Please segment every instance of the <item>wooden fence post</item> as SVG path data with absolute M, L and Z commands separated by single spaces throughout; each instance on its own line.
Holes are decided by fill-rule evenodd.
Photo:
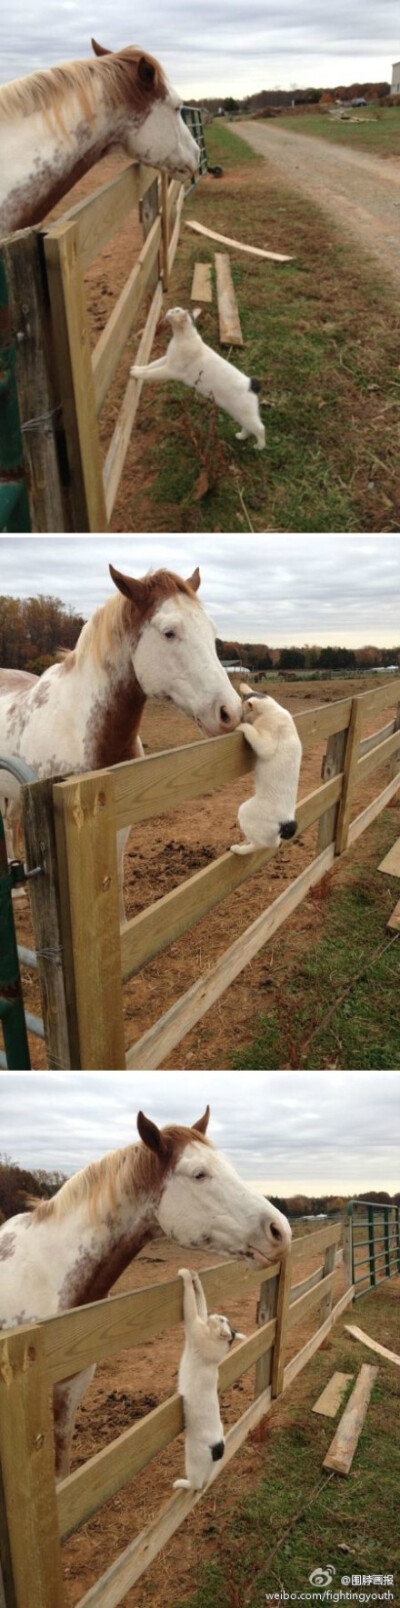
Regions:
M 334 1272 L 337 1246 L 334 1244 L 328 1246 L 325 1252 L 322 1275 L 323 1279 L 329 1274 Z M 324 1299 L 321 1303 L 320 1314 L 320 1325 L 329 1317 L 333 1303 L 333 1289 L 331 1288 Z
M 168 204 L 169 196 L 169 189 L 168 174 L 164 171 L 161 176 L 161 211 L 162 233 L 162 267 L 163 293 L 165 294 L 168 289 L 169 283 L 169 268 L 168 264 L 169 244 L 169 208 Z
M 6 1525 L 3 1572 L 8 1608 L 51 1608 L 65 1608 L 54 1476 L 53 1432 L 48 1383 L 45 1372 L 43 1337 L 39 1326 L 30 1325 L 4 1335 L 0 1340 L 0 1456 Z M 7 1550 L 12 1572 L 12 1585 L 7 1585 Z
M 41 259 L 40 238 L 34 229 L 19 231 L 3 240 L 1 248 L 5 266 L 12 326 L 16 341 L 18 398 L 25 470 L 29 495 L 29 504 L 32 532 L 66 532 L 72 528 L 66 472 L 62 478 L 61 466 L 65 453 L 59 397 L 55 390 L 52 366 L 48 300 L 44 269 Z
M 335 837 L 335 851 L 338 855 L 343 853 L 347 845 L 353 796 L 357 775 L 357 766 L 359 754 L 360 732 L 363 708 L 361 698 L 357 697 L 352 700 L 351 716 L 348 730 L 344 760 L 342 793 L 340 797 Z
M 113 775 L 100 771 L 89 777 L 81 776 L 72 781 L 54 785 L 53 791 L 60 899 L 61 944 L 65 960 L 65 981 L 68 1011 L 72 1070 L 125 1070 L 118 877 Z
M 400 749 L 392 758 L 390 768 L 390 778 L 394 778 L 400 770 Z M 400 702 L 398 702 L 394 722 L 394 731 L 400 730 Z M 400 785 L 400 773 L 399 775 L 399 787 Z
M 352 1246 L 352 1223 L 353 1221 L 352 1214 L 346 1212 L 343 1229 L 343 1253 L 348 1283 L 350 1286 L 353 1282 L 353 1269 Z
M 292 1264 L 291 1256 L 287 1255 L 283 1260 L 280 1269 L 276 1309 L 276 1332 L 272 1358 L 271 1391 L 273 1399 L 281 1394 L 283 1386 L 287 1332 L 287 1322 L 290 1300 Z
M 29 888 L 44 1022 L 48 1070 L 69 1069 L 72 1065 L 69 1035 L 65 975 L 65 959 L 61 940 L 58 875 L 53 806 L 53 780 L 48 779 L 22 788 L 23 818 L 28 871 L 40 867 L 42 873 L 30 881 Z
M 101 532 L 107 529 L 107 522 L 90 347 L 84 282 L 78 247 L 78 222 L 61 222 L 50 228 L 43 238 L 52 318 L 52 336 L 57 367 L 59 394 L 62 404 L 71 479 L 71 498 L 73 509 L 73 530 Z
M 279 1273 L 271 1279 L 261 1282 L 259 1299 L 257 1309 L 257 1324 L 262 1327 L 273 1318 L 276 1318 L 279 1283 Z M 256 1399 L 271 1384 L 273 1349 L 272 1346 L 268 1351 L 264 1352 L 261 1357 L 257 1360 L 255 1372 L 255 1387 L 254 1394 Z
M 323 761 L 321 774 L 323 782 L 327 782 L 343 771 L 344 758 L 346 746 L 347 728 L 329 737 Z M 317 849 L 317 854 L 321 853 L 335 838 L 339 807 L 339 803 L 335 803 L 320 817 L 318 830 Z

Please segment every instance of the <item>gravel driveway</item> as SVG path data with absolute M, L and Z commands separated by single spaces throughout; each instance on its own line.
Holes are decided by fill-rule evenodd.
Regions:
M 231 127 L 256 151 L 268 160 L 268 176 L 285 181 L 290 188 L 297 189 L 329 213 L 339 228 L 348 235 L 379 264 L 380 269 L 388 279 L 400 286 L 400 160 L 374 157 L 313 137 L 288 132 L 277 123 L 234 123 Z

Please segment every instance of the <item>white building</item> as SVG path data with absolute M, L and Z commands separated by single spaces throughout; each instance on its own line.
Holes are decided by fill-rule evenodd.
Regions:
M 392 84 L 391 88 L 393 94 L 400 94 L 400 61 L 392 65 Z

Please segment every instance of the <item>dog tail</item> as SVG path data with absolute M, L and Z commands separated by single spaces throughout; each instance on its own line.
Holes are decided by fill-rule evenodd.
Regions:
M 295 834 L 297 830 L 297 820 L 289 820 L 280 824 L 279 830 L 280 838 L 283 839 L 291 839 Z
M 260 393 L 262 388 L 261 383 L 257 378 L 251 378 L 249 382 L 249 387 L 250 391 L 256 394 Z

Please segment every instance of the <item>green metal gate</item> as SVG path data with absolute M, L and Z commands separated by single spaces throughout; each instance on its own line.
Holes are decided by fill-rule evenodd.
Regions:
M 15 930 L 12 895 L 13 889 L 26 882 L 29 876 L 40 874 L 40 869 L 27 873 L 23 864 L 18 861 L 8 862 L 3 817 L 0 809 L 0 1021 L 4 1042 L 4 1052 L 0 1049 L 0 1067 L 16 1071 L 31 1069 L 27 1030 L 44 1039 L 44 1028 L 42 1019 L 24 1010 L 20 968 L 20 962 L 32 969 L 37 969 L 37 952 L 18 945 Z M 0 770 L 8 770 L 21 784 L 37 780 L 34 771 L 20 760 L 3 759 L 0 754 Z
M 400 1205 L 354 1200 L 347 1207 L 350 1223 L 352 1280 L 355 1287 L 355 1299 L 381 1283 L 384 1279 L 396 1276 L 400 1271 Z
M 200 153 L 199 172 L 201 178 L 208 169 L 203 123 L 201 111 L 196 107 L 185 105 L 182 109 L 182 116 L 192 135 L 199 147 Z M 188 195 L 196 183 L 196 179 L 194 179 L 185 192 Z

